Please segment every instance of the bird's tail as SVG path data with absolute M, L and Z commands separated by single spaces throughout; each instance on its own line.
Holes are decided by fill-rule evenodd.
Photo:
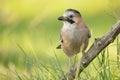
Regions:
M 57 46 L 56 49 L 61 49 L 61 44 Z

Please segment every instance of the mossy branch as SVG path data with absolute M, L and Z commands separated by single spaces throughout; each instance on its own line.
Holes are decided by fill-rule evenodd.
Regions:
M 120 32 L 120 19 L 116 24 L 112 26 L 112 27 L 104 36 L 100 38 L 96 38 L 94 42 L 86 53 L 81 57 L 80 61 L 77 61 L 81 63 L 79 63 L 80 64 L 79 69 L 79 76 L 83 70 L 97 57 L 104 48 L 105 48 L 111 43 L 115 40 L 116 36 L 118 36 L 118 35 Z M 61 80 L 67 80 L 65 79 L 70 80 L 74 80 L 76 73 L 75 75 L 77 67 L 76 66 L 78 63 L 77 63 L 74 65 L 74 67 L 71 68 L 64 77 L 63 76 Z

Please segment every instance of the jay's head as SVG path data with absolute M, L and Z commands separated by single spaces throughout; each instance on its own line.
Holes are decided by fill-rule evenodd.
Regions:
M 58 20 L 70 23 L 71 24 L 78 22 L 78 20 L 82 19 L 81 18 L 81 16 L 80 12 L 74 9 L 67 9 L 63 14 L 63 15 L 58 18 Z

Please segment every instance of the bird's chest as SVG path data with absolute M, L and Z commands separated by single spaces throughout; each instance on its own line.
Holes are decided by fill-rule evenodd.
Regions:
M 82 29 L 78 28 L 74 25 L 68 25 L 70 26 L 65 26 L 62 28 L 63 40 L 64 38 L 67 42 L 68 41 L 72 43 L 73 42 L 79 42 L 82 37 L 82 35 L 84 31 Z

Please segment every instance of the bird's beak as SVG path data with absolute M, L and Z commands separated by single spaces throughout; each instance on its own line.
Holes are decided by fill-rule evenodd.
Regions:
M 57 19 L 61 21 L 66 21 L 72 24 L 75 23 L 73 20 L 68 18 L 68 17 L 61 16 Z
M 67 21 L 69 19 L 67 17 L 61 16 L 57 19 L 61 21 Z

